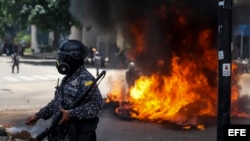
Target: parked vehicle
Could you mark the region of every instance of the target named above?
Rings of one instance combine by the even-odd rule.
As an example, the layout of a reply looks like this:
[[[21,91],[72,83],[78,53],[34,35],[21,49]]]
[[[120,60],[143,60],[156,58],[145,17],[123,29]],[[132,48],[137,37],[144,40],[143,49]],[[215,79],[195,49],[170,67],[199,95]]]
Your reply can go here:
[[[14,52],[12,43],[8,42],[5,42],[5,44],[4,42],[0,48],[0,55],[3,56],[1,55],[6,54],[8,56],[12,55],[13,53]]]

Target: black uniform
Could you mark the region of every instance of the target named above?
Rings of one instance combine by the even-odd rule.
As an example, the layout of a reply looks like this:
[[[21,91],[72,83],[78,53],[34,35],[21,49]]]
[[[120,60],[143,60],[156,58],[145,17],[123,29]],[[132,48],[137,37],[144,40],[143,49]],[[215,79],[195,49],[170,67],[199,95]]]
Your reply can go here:
[[[129,88],[134,85],[136,79],[137,80],[140,76],[140,74],[137,68],[133,67],[134,68],[130,68],[126,71],[125,78],[126,76],[126,81],[127,83]]]
[[[50,139],[54,139],[60,141],[65,138],[65,140],[72,137],[68,136],[74,134],[76,141],[95,141],[96,139],[95,130],[97,126],[98,120],[97,114],[101,108],[102,102],[102,97],[100,92],[98,88],[95,88],[86,98],[87,102],[78,107],[69,110],[69,113],[71,120],[68,124],[69,125],[65,124],[60,127],[59,131],[52,133]],[[50,117],[55,118],[59,113],[61,108],[65,107],[65,106],[70,104],[80,95],[85,93],[94,79],[94,78],[84,67],[80,67],[75,73],[68,78],[64,77],[55,95],[54,99],[50,102],[43,108],[37,113],[36,112],[37,116],[45,120],[49,119]],[[75,129],[72,129],[72,123]],[[71,130],[69,130],[71,125]]]
[[[12,72],[13,74],[16,66],[17,69],[17,73],[19,73],[19,57],[18,53],[14,53],[12,57],[12,64],[13,62],[12,67]]]

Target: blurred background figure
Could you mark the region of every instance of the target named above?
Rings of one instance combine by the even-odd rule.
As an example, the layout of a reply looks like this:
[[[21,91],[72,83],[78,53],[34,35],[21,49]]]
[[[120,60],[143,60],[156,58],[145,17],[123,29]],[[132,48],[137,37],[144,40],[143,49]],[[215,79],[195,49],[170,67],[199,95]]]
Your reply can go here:
[[[93,65],[94,63],[94,58],[96,50],[96,48],[92,47],[90,47],[90,57],[91,61],[90,59],[90,64]]]
[[[245,73],[249,73],[250,72],[249,65],[249,60],[250,59],[246,58],[242,60],[242,73],[247,72]]]
[[[126,80],[128,87],[129,88],[135,84],[135,80],[137,80],[139,78],[140,74],[140,73],[136,66],[134,62],[130,62],[128,66],[128,70],[127,70],[125,75],[126,79]]]
[[[96,67],[96,76],[100,75],[99,74],[99,70],[101,65],[101,59],[100,55],[98,51],[95,51],[94,58],[94,63]]]
[[[18,52],[15,52],[12,56],[12,72],[13,74],[16,66],[17,69],[17,73],[19,73],[19,56]]]

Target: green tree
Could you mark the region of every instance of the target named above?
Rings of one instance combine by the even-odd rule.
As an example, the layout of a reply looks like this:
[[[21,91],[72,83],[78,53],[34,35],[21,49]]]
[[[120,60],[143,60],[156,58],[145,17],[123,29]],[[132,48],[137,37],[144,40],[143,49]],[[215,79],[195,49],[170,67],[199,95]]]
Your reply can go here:
[[[0,38],[9,40],[13,40],[13,39],[15,36],[18,28],[20,29],[25,27],[27,24],[28,23],[24,21],[26,20],[21,20],[24,18],[21,16],[19,11],[23,8],[22,7],[24,1],[20,1],[17,3],[16,4],[16,0],[0,0]]]
[[[54,34],[54,38],[53,45],[55,47],[57,47],[60,34],[64,33],[69,34],[70,32],[71,27],[74,25],[80,28],[80,22],[79,22],[73,18],[69,11],[70,1],[71,0],[30,0],[24,5],[23,6],[21,12],[22,15],[28,15],[28,20],[29,24],[34,24],[39,30],[44,31],[51,32],[52,30]]]
[[[33,24],[40,30],[45,32],[49,32],[53,31],[54,36],[53,47],[57,47],[58,42],[60,34],[64,33],[69,34],[71,26],[74,25],[81,28],[81,23],[72,17],[69,11],[70,0],[0,0],[0,36],[3,38],[7,33],[11,33],[13,39],[16,35],[16,29],[24,29]],[[8,32],[5,31],[8,30]]]
[[[14,41],[13,41],[15,44],[24,45],[24,48],[26,48],[30,47],[31,43],[31,35],[29,35],[23,31],[21,31],[17,33],[15,39],[14,37]]]

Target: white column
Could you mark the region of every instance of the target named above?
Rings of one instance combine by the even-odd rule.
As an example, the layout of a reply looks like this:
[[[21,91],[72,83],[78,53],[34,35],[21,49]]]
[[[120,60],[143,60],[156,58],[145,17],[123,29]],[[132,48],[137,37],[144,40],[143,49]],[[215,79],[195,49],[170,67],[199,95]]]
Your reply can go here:
[[[69,36],[69,39],[80,40],[81,41],[82,40],[82,36],[81,29],[78,28],[74,26],[71,27],[71,32]]]
[[[241,32],[241,37],[240,50],[240,58],[243,59],[244,59],[243,56],[243,49],[244,51],[243,46],[244,48],[243,41],[243,37],[244,31]]]
[[[38,46],[37,39],[37,29],[35,25],[31,25],[31,49],[33,50],[33,54],[34,52],[35,54],[40,52],[40,50]]]
[[[49,35],[49,39],[48,44],[51,46],[53,46],[54,34],[53,30],[51,33],[50,31],[48,37]]]
[[[121,33],[120,30],[118,30],[116,39],[116,43],[117,45],[120,50],[120,52],[123,50],[125,45],[124,46],[125,42],[124,38]]]

